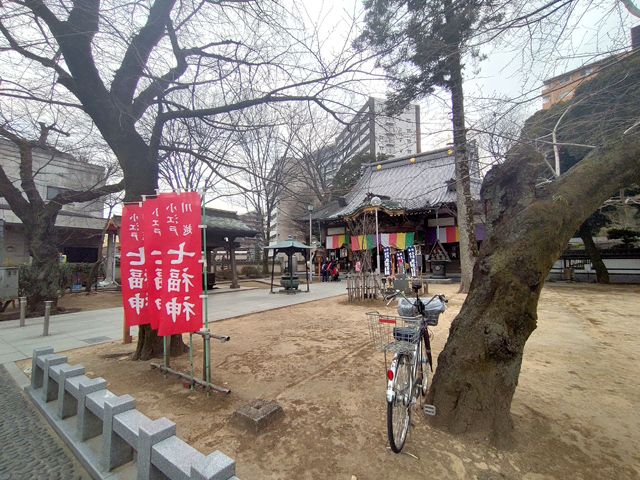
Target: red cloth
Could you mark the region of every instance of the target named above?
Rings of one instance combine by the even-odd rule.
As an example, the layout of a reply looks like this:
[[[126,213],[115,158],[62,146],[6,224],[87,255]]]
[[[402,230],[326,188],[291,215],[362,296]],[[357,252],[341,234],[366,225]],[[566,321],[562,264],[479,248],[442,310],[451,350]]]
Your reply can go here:
[[[199,226],[201,222],[201,197],[196,191],[179,194],[167,194],[158,196],[162,245],[162,312],[157,333],[162,336],[199,331],[203,326],[202,249],[202,234]]]
[[[128,326],[149,324],[151,317],[149,313],[148,292],[148,285],[146,271],[146,259],[143,227],[144,223],[143,206],[135,204],[130,204],[123,207],[120,239],[121,251],[121,270],[123,303],[125,319]]]
[[[143,202],[143,212],[145,220],[144,225],[145,250],[147,255],[146,270],[148,281],[149,303],[150,323],[152,328],[157,330],[162,316],[162,259],[163,241],[161,233],[160,220],[160,207],[158,199],[150,199]]]

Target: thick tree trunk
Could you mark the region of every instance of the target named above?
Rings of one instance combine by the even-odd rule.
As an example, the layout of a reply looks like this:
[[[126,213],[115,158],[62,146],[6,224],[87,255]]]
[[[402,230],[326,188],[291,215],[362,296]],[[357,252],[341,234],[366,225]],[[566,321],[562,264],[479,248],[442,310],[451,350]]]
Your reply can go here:
[[[589,255],[592,265],[596,271],[596,279],[598,283],[609,284],[609,276],[608,271],[603,261],[598,248],[593,240],[591,232],[580,229],[579,233],[581,238],[583,241],[586,251]]]
[[[474,201],[471,194],[471,182],[466,133],[462,68],[459,54],[456,50],[451,59],[451,75],[450,88],[452,104],[452,115],[455,156],[455,171],[457,206],[457,219],[459,234],[459,241],[461,276],[460,292],[468,292],[472,280],[474,264],[478,253],[474,221]]]
[[[536,326],[539,295],[548,272],[582,222],[594,211],[622,184],[630,184],[640,179],[640,170],[636,168],[640,155],[640,140],[624,139],[610,148],[595,151],[557,180],[541,189],[531,183],[537,178],[532,166],[541,164],[536,152],[520,150],[518,159],[512,159],[488,174],[483,187],[483,197],[488,207],[489,236],[483,243],[469,294],[459,314],[453,322],[445,348],[439,356],[436,372],[428,396],[428,402],[436,405],[438,413],[432,420],[435,425],[457,433],[479,433],[489,437],[498,445],[507,443],[512,429],[510,406],[518,380],[525,343]]]
[[[55,235],[54,228],[57,215],[50,217],[41,214],[32,222],[24,223],[25,234],[32,260],[29,270],[31,275],[27,282],[21,282],[26,285],[25,290],[29,312],[44,312],[44,301],[53,301],[53,306],[55,311],[59,295],[60,285],[59,251],[55,243]]]
[[[269,274],[269,264],[268,251],[261,248],[262,262],[262,274]],[[268,245],[270,242],[270,234],[271,232],[269,227],[262,230],[265,236],[263,240],[264,246]]]
[[[92,264],[88,275],[87,284],[85,290],[86,294],[90,294],[94,283],[96,284],[96,290],[97,292],[98,273],[102,264],[102,259],[99,251],[98,257],[99,256],[98,260]]]
[[[134,140],[128,143],[127,148],[123,148],[118,157],[123,168],[125,181],[125,202],[132,202],[141,200],[143,195],[155,195],[158,184],[158,164],[153,158],[149,158],[149,148],[140,140],[139,142]],[[133,360],[146,360],[163,355],[163,338],[158,336],[156,331],[148,325],[140,325],[138,329],[138,336],[136,350],[133,356]],[[188,351],[188,347],[184,342],[181,335],[173,335],[171,338],[169,352],[171,356],[176,356]],[[138,170],[141,159],[147,159],[147,167],[142,175]]]

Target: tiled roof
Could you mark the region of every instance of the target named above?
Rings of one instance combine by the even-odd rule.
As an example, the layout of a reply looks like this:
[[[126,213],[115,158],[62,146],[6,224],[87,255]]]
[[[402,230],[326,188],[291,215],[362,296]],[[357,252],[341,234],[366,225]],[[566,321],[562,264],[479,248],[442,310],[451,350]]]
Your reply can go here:
[[[233,232],[233,234],[239,237],[243,236],[248,237],[254,237],[258,232],[248,226],[237,216],[237,212],[206,208],[206,223],[208,228],[228,232]]]
[[[206,219],[207,229],[209,233],[221,233],[229,236],[242,237],[253,237],[260,232],[248,226],[240,219],[235,211],[230,211],[210,208],[206,208]],[[113,218],[115,223],[119,228],[121,224],[121,216],[117,215]]]
[[[312,247],[300,242],[290,238],[289,239],[280,241],[276,243],[271,244],[267,246],[263,247],[263,249],[268,250],[274,250],[283,251],[287,250],[298,251],[308,250],[312,248]]]
[[[382,207],[389,210],[415,211],[456,202],[456,192],[450,186],[455,174],[454,157],[451,149],[445,148],[438,150],[400,157],[365,165],[362,177],[345,198],[347,206],[339,207],[324,218],[331,219],[351,215],[363,207],[370,205],[370,200],[374,195],[382,198]],[[481,182],[477,168],[477,162],[471,162],[472,173],[471,190],[473,198],[478,200]]]

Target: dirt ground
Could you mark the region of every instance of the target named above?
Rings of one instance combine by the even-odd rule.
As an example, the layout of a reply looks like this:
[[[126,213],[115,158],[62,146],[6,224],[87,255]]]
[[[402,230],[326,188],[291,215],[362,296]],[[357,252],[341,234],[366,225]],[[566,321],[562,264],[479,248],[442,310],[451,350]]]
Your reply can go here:
[[[455,437],[430,428],[422,414],[417,415],[403,455],[395,455],[387,448],[384,392],[386,387],[383,356],[369,344],[365,315],[373,306],[349,306],[343,296],[215,323],[213,332],[232,336],[227,344],[213,344],[213,381],[233,390],[229,395],[191,391],[174,377],[167,378],[144,362],[133,363],[127,359],[134,345],[106,344],[69,352],[70,362],[84,364],[91,375],[106,377],[111,391],[136,396],[138,408],[152,418],[166,416],[177,423],[179,436],[204,453],[219,449],[235,459],[240,479],[388,479],[516,479],[537,480],[560,479],[640,479],[640,427],[638,367],[640,358],[637,328],[640,323],[640,287],[549,284],[543,291],[539,311],[539,325],[527,344],[519,384],[512,405],[516,441],[509,451],[498,451],[476,440]],[[278,401],[286,416],[259,437],[238,428],[230,421],[234,409],[257,398]],[[433,330],[435,354],[443,349],[449,326],[464,299],[450,286],[436,287],[450,297],[450,307]],[[183,370],[189,369],[186,355],[172,363]],[[201,362],[200,349],[195,356]]]

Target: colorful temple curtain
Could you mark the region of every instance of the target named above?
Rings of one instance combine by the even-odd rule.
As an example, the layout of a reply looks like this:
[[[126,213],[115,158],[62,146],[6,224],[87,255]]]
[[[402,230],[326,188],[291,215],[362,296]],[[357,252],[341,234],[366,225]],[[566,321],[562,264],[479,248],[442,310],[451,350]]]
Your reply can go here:
[[[415,232],[404,233],[380,234],[378,243],[385,247],[391,247],[400,250],[404,250],[413,245],[415,238]],[[375,239],[375,235],[360,235],[351,237],[351,251],[357,251],[366,250],[375,248],[376,244]]]
[[[427,242],[430,244],[434,244],[437,239],[442,243],[455,243],[459,242],[459,232],[457,226],[441,226],[439,229],[439,235],[436,234],[437,230],[436,227],[430,227],[427,231]],[[477,224],[475,227],[476,240],[481,241],[485,239],[485,226],[481,224]]]
[[[348,236],[344,234],[339,235],[326,236],[326,249],[337,249],[341,248],[343,244],[348,243]]]

